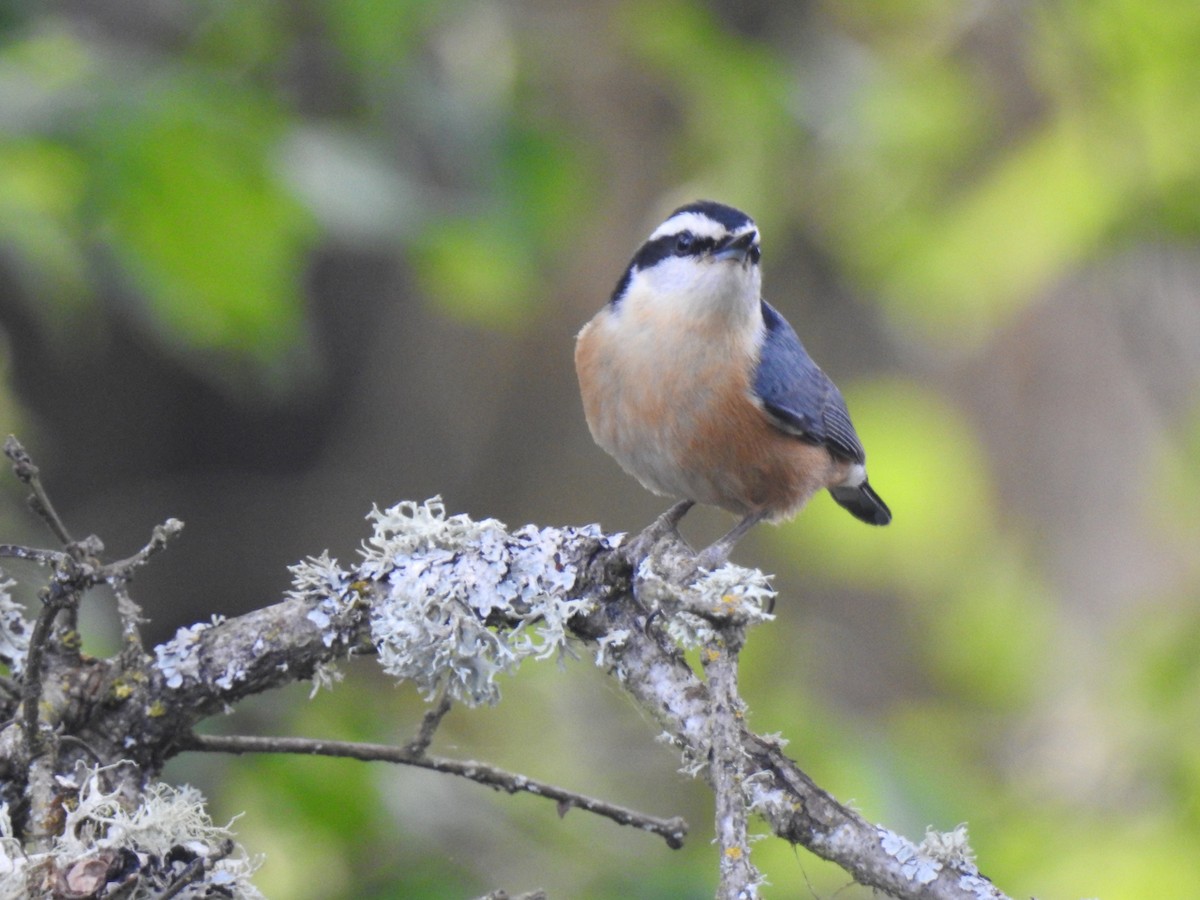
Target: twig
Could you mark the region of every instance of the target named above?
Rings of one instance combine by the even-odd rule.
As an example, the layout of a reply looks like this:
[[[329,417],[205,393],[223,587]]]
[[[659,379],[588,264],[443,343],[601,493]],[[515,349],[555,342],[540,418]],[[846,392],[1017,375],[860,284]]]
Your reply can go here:
[[[895,896],[922,900],[1005,897],[976,869],[968,850],[951,852],[914,846],[902,837],[870,823],[817,786],[773,739],[756,735],[746,728],[736,690],[736,652],[727,635],[740,632],[741,623],[708,617],[708,624],[726,636],[727,666],[709,666],[708,681],[700,679],[662,625],[674,607],[658,604],[656,613],[634,598],[649,594],[607,537],[559,535],[554,551],[556,564],[576,572],[565,592],[585,602],[567,624],[570,632],[585,641],[602,642],[607,670],[660,724],[687,761],[707,762],[717,799],[718,835],[723,861],[737,857],[748,862],[731,875],[722,867],[722,888],[740,883],[753,887],[757,874],[747,860],[744,821],[750,810],[762,817],[775,834],[843,867],[857,881]],[[201,719],[242,698],[309,675],[317,665],[372,648],[370,613],[375,596],[354,586],[378,577],[378,572],[350,572],[336,581],[350,583],[351,602],[339,603],[316,592],[295,592],[283,601],[231,620],[195,626],[163,645],[147,678],[119,685],[137,692],[136,702],[87,704],[70,729],[93,736],[100,755],[130,758],[142,772],[156,774],[164,760],[185,749],[214,752],[280,752],[385,761],[456,775],[509,793],[528,792],[557,801],[561,813],[575,807],[660,835],[673,848],[681,845],[688,826],[680,819],[658,819],[480,763],[425,755],[448,706],[444,700],[427,713],[411,743],[403,747],[285,738],[179,736]],[[69,542],[61,554],[2,547],[6,553],[55,566],[49,593],[34,629],[22,687],[21,734],[8,739],[7,753],[27,769],[31,812],[27,817],[34,840],[49,835],[58,774],[39,742],[40,708],[56,611],[71,608],[84,588],[101,581],[123,585],[179,528],[168,521],[139,553],[106,567],[96,561],[98,541]],[[690,571],[695,558],[666,539],[656,549],[656,564],[678,555],[670,570]],[[33,477],[21,450],[16,456],[18,474]]]
[[[101,565],[93,558],[103,550],[103,546],[95,536],[68,546],[73,552],[56,551],[11,544],[0,544],[0,557],[34,561],[42,565],[58,565],[68,556],[80,563],[79,575],[87,586],[107,582],[132,580],[133,570],[142,566],[155,554],[165,548],[168,541],[182,531],[184,523],[177,519],[171,518],[154,528],[151,539],[145,546],[128,558]]]
[[[11,544],[0,544],[0,557],[31,560],[42,565],[54,565],[61,561],[66,554],[61,551],[46,550]]]
[[[28,500],[30,506],[46,523],[57,539],[65,546],[74,542],[50,501],[41,483],[38,467],[33,462],[30,456],[15,436],[9,435],[5,441],[3,449],[5,454],[12,461],[14,473],[20,481],[28,486],[32,492]]]
[[[136,569],[146,564],[151,557],[165,548],[169,540],[179,534],[185,526],[183,522],[173,517],[154,527],[150,541],[132,556],[101,566],[94,576],[95,582],[106,581],[115,594],[126,652],[137,654],[143,649],[140,627],[146,620],[139,605],[133,600],[127,586],[132,579]]]
[[[437,705],[424,714],[420,728],[416,737],[403,748],[414,757],[422,757],[432,741],[435,731],[444,717],[450,710],[452,703],[447,692],[443,690],[441,697]]]
[[[468,760],[454,760],[410,752],[408,748],[389,745],[283,737],[193,735],[180,747],[187,750],[236,753],[286,753],[348,758],[364,761],[378,761],[415,766],[458,776],[510,794],[525,792],[557,801],[561,815],[573,807],[607,818],[619,824],[635,827],[662,837],[673,850],[681,847],[687,831],[687,823],[680,817],[665,819],[651,816],[482,763]]]
[[[23,559],[54,566],[56,570],[50,589],[51,597],[45,603],[30,641],[29,654],[25,670],[25,694],[36,691],[40,697],[40,675],[41,659],[55,618],[62,611],[75,612],[79,595],[89,587],[108,582],[114,592],[126,646],[141,650],[140,624],[144,621],[140,608],[133,600],[126,586],[133,576],[133,572],[166,546],[167,542],[182,530],[183,522],[172,518],[154,528],[151,539],[144,547],[128,558],[101,566],[96,558],[104,547],[95,535],[77,543],[69,543],[65,552],[7,544],[0,545],[0,557]],[[39,497],[45,496],[34,466],[15,439],[10,437],[4,448],[8,452],[12,443],[20,450],[20,461],[13,465],[22,480],[35,483]],[[36,703],[26,705],[25,719],[27,724],[36,720]]]
[[[76,564],[72,572],[75,598],[85,589],[101,583],[109,583],[116,595],[119,615],[127,648],[141,650],[140,625],[143,621],[141,611],[124,586],[132,579],[135,570],[142,566],[183,529],[183,522],[172,517],[154,528],[149,542],[132,556],[101,566],[98,557],[103,551],[103,543],[93,535],[78,542],[73,541],[64,523],[55,510],[41,481],[39,470],[28,453],[15,436],[9,435],[4,444],[4,453],[12,460],[14,472],[19,480],[32,490],[29,500],[31,508],[40,515],[64,546],[65,552],[36,549],[17,545],[0,545],[0,556],[31,560],[39,563],[60,566],[69,558]],[[71,618],[68,627],[75,628],[74,616],[77,604],[69,603],[59,607],[54,613],[65,609]]]
[[[97,581],[130,581],[135,569],[145,565],[151,557],[165,548],[169,540],[178,535],[184,529],[184,522],[175,518],[168,518],[165,522],[154,527],[150,541],[132,556],[102,566],[97,574]]]
[[[114,580],[111,584],[112,589],[116,598],[118,615],[121,625],[125,651],[139,654],[143,649],[140,626],[148,620],[143,617],[141,608],[132,598],[128,590],[126,582]]]

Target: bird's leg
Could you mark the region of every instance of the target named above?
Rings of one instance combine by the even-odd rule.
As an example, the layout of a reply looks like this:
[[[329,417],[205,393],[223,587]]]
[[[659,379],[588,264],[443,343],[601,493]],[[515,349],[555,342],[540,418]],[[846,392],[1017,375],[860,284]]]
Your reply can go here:
[[[712,571],[725,564],[735,544],[755,525],[766,517],[765,511],[757,511],[749,514],[740,521],[728,532],[696,556],[696,567]]]
[[[622,553],[630,562],[635,564],[648,554],[655,544],[669,534],[678,535],[677,528],[682,518],[695,505],[693,500],[681,500],[673,505],[642,531],[622,549]]]

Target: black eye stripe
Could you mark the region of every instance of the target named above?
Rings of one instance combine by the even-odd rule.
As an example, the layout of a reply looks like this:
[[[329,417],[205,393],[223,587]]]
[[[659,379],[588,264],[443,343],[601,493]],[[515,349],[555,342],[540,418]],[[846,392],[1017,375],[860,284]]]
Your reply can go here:
[[[667,235],[663,235],[648,241],[639,248],[617,284],[610,299],[612,303],[617,303],[628,287],[635,271],[645,270],[672,256],[689,257],[699,257],[710,253],[718,244],[717,239],[706,236],[697,236],[689,231]],[[759,261],[761,252],[757,244],[749,251],[754,264]],[[686,236],[690,236],[690,241],[680,241]]]
[[[678,239],[676,243],[676,251],[678,255],[685,256],[699,256],[711,251],[714,247],[716,243],[715,239],[704,237],[696,237],[693,235],[686,247],[679,245]]]
[[[646,242],[637,252],[633,259],[633,266],[638,269],[645,269],[651,267],[660,261],[672,255],[674,251],[676,235],[669,235],[660,237]]]
[[[681,248],[679,244],[680,234],[664,235],[646,242],[637,252],[632,261],[635,268],[644,270],[671,256],[700,256],[710,251],[715,245],[714,239],[706,237],[694,237],[686,248]]]

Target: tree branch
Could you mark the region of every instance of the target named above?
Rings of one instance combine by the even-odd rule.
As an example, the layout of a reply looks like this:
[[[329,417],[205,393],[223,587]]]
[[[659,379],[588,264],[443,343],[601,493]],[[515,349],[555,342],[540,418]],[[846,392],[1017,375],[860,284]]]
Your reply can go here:
[[[678,847],[687,828],[680,819],[658,819],[477,762],[431,757],[425,752],[452,701],[472,705],[498,699],[496,676],[529,658],[544,659],[565,651],[570,640],[582,640],[596,652],[597,662],[663,727],[691,772],[705,777],[715,791],[722,897],[752,896],[762,878],[751,862],[746,817],[759,814],[775,834],[839,865],[857,881],[900,898],[1005,898],[976,868],[962,832],[930,836],[918,845],[869,822],[822,790],[783,751],[781,742],[749,731],[737,687],[737,660],[748,626],[765,620],[773,594],[761,573],[730,567],[696,577],[694,556],[668,533],[636,567],[597,527],[506,530],[500,523],[445,516],[439,501],[372,511],[374,531],[358,564],[346,568],[322,555],[293,567],[294,587],[283,601],[233,619],[194,624],[148,654],[127,651],[111,660],[56,657],[55,696],[42,696],[44,654],[57,603],[70,606],[87,587],[104,581],[120,587],[179,529],[173,519],[159,528],[144,549],[117,564],[100,565],[98,539],[67,547],[65,553],[6,547],[11,555],[53,564],[46,605],[36,624],[20,685],[25,717],[0,728],[0,775],[11,784],[35,784],[49,796],[70,780],[76,760],[129,761],[120,775],[123,790],[138,791],[168,758],[184,750],[305,753],[388,761],[458,775],[500,790],[533,793],[651,831]],[[193,725],[249,695],[319,674],[335,661],[358,653],[376,653],[384,670],[438,700],[407,747],[284,738],[195,736]],[[57,741],[55,754],[46,754],[33,737],[42,719],[77,741]],[[684,646],[706,648],[707,683],[690,668],[681,650]],[[130,596],[117,592],[128,639],[138,614]],[[36,469],[22,451],[14,455],[30,484],[36,482]],[[17,724],[26,736],[13,740]]]
[[[744,751],[738,724],[744,718],[745,706],[737,691],[738,654],[743,636],[740,628],[733,626],[722,630],[720,640],[711,643],[702,650],[702,663],[708,678],[711,707],[709,714],[711,755],[709,778],[715,797],[715,830],[719,856],[720,882],[716,896],[730,900],[753,896],[764,879],[751,860],[748,814],[745,790],[747,756]]]
[[[77,593],[63,581],[55,581],[52,585],[35,622],[23,671],[22,710],[21,718],[27,757],[31,760],[37,757],[41,751],[41,737],[39,723],[39,716],[43,687],[43,666],[54,622],[59,612],[77,602]]]
[[[233,753],[282,753],[325,756],[408,765],[457,776],[509,794],[524,792],[556,801],[561,816],[573,807],[607,818],[619,824],[634,827],[662,837],[672,849],[681,847],[687,831],[687,824],[678,817],[666,819],[650,816],[643,813],[473,760],[455,760],[414,752],[410,748],[379,744],[282,737],[194,735],[179,745],[180,750]]]
[[[74,543],[68,531],[55,510],[41,483],[39,470],[23,446],[13,434],[6,438],[3,448],[4,453],[11,460],[16,477],[32,491],[28,499],[29,505],[44,521],[61,544],[65,546]]]
[[[965,841],[959,846],[950,841],[927,841],[918,846],[882,827],[873,825],[820,788],[783,752],[779,741],[752,733],[735,707],[724,711],[736,720],[734,745],[745,758],[743,782],[748,809],[762,816],[776,835],[842,867],[856,881],[897,897],[918,900],[1005,900],[1006,896],[977,870]],[[693,564],[687,548],[670,542],[656,548],[654,557],[641,565],[626,585],[611,577],[603,554],[596,557],[584,583],[599,591],[602,584],[639,602],[599,602],[593,612],[577,624],[576,631],[592,641],[619,632],[632,638],[608,651],[606,668],[670,734],[686,759],[705,761],[712,750],[709,713],[714,709],[713,685],[702,682],[689,667],[678,648],[658,624],[663,617],[651,610],[665,600],[679,609],[705,604],[696,598],[694,589],[680,588],[673,580],[673,573],[688,571]],[[718,589],[707,605],[711,611],[719,610],[728,598]],[[729,765],[730,752],[720,762]]]

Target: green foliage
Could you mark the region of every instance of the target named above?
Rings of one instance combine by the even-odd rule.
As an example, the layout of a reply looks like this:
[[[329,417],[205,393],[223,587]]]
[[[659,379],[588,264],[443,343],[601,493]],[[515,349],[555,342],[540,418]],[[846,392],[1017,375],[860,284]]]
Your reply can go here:
[[[447,18],[462,4],[457,2],[428,3],[423,0],[398,0],[384,4],[367,0],[322,3],[320,13],[338,50],[351,67],[358,82],[370,90],[389,90],[387,83],[408,66],[409,56],[420,40],[428,34],[427,29],[440,18]]]
[[[275,362],[303,336],[300,267],[313,232],[308,214],[288,195],[272,172],[270,154],[280,135],[280,117],[270,106],[221,84],[184,78],[149,84],[133,103],[106,110],[107,116],[120,118],[119,127],[109,118],[91,134],[94,224],[149,307],[150,321],[167,339],[196,350],[221,350],[264,363]]]
[[[959,697],[968,705],[1015,712],[1036,701],[1048,669],[1046,662],[1053,649],[1052,636],[1061,623],[1054,621],[1052,594],[1029,569],[1023,554],[1004,535],[997,535],[987,553],[975,559],[969,556],[957,560],[958,582],[945,591],[913,597],[907,610],[915,627],[920,629],[920,644],[932,677],[947,695]]]
[[[265,376],[305,340],[301,286],[304,260],[315,236],[310,215],[290,194],[276,174],[274,155],[288,123],[275,99],[264,91],[183,59],[155,67],[120,66],[70,32],[50,28],[18,37],[0,49],[0,81],[39,101],[38,112],[28,109],[11,133],[0,135],[0,236],[17,261],[35,312],[57,327],[64,305],[77,307],[102,285],[105,266],[96,264],[100,250],[117,263],[118,278],[142,304],[142,321],[150,332],[213,375],[212,354],[242,360]]]
[[[779,184],[793,184],[795,172],[786,175],[795,148],[795,134],[789,108],[792,88],[783,59],[768,49],[729,32],[702,5],[682,0],[655,0],[651,2],[623,4],[617,25],[630,50],[648,67],[662,73],[682,112],[674,164],[682,175],[680,183],[696,185],[700,194],[719,186],[721,196],[729,202],[756,210],[755,217],[769,219],[777,209]]]
[[[1195,233],[1200,164],[1191,148],[1200,147],[1200,101],[1188,85],[1192,63],[1188,48],[1200,41],[1200,24],[1194,4],[1108,1],[1040,7],[1031,23],[1037,64],[1028,74],[1044,98],[1044,108],[1000,153],[981,157],[981,141],[996,129],[1001,83],[987,85],[952,59],[933,55],[907,41],[882,46],[879,67],[860,86],[858,129],[834,171],[840,203],[824,211],[838,237],[835,250],[906,328],[919,324],[928,338],[980,341],[1072,266],[1095,255],[1116,235],[1150,227],[1182,226]]]
[[[78,218],[81,209],[85,177],[85,164],[78,154],[67,148],[42,138],[30,137],[0,142],[0,242],[6,247],[21,276],[58,319],[84,299],[87,289],[87,274]]]
[[[496,170],[476,211],[435,217],[414,240],[412,254],[424,294],[446,314],[485,326],[506,329],[520,327],[545,304],[544,274],[572,249],[582,220],[578,210],[591,208],[596,199],[591,161],[586,153],[558,129],[531,117],[522,98],[513,96],[512,119],[501,133],[493,135]]]

